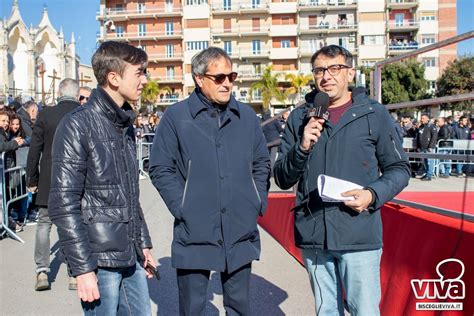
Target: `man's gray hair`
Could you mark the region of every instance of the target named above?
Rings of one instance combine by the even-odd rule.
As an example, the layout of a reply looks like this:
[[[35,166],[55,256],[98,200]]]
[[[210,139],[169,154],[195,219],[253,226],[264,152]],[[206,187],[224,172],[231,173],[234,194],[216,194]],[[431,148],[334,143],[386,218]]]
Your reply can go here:
[[[84,90],[90,92],[93,90],[89,87],[87,86],[82,86],[81,85],[80,90]]]
[[[33,107],[37,107],[37,103],[35,101],[31,100],[29,101],[27,101],[23,106],[24,109],[27,110],[28,110]]]
[[[60,82],[58,92],[59,97],[63,97],[65,96],[73,98],[77,98],[79,94],[79,85],[78,81],[70,78],[66,78]]]
[[[195,81],[195,76],[203,76],[207,71],[208,65],[212,62],[221,58],[225,58],[232,64],[231,58],[229,56],[223,49],[216,47],[209,47],[203,50],[197,54],[193,57],[191,62],[193,79]]]

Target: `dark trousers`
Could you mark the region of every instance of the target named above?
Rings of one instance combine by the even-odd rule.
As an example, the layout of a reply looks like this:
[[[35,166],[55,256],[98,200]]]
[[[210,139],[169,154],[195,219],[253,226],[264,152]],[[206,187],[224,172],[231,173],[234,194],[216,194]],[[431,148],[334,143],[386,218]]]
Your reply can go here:
[[[210,270],[199,270],[177,269],[177,278],[179,293],[179,305],[180,315],[205,315],[205,311],[207,300],[207,290],[210,274]],[[250,315],[249,296],[249,288],[251,272],[251,263],[243,266],[237,270],[231,273],[223,272],[220,273],[223,292],[224,307],[226,311],[226,315]]]

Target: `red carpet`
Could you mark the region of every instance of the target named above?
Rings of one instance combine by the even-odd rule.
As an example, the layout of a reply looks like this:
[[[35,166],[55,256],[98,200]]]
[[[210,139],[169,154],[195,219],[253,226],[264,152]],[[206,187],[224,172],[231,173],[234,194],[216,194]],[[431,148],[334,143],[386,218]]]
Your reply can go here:
[[[395,198],[406,200],[412,202],[420,203],[428,205],[447,209],[455,211],[462,213],[474,215],[474,192],[402,192]]]

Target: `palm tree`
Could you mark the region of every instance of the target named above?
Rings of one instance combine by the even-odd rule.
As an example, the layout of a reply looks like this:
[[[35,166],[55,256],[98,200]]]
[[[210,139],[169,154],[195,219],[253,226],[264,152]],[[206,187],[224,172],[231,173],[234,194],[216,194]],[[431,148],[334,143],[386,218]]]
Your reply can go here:
[[[157,99],[159,94],[162,92],[166,92],[171,93],[171,89],[167,86],[163,87],[160,87],[158,82],[156,81],[150,80],[144,87],[142,90],[141,97],[141,101],[145,104],[151,104],[155,103]]]
[[[255,90],[256,91],[260,91],[262,98],[263,111],[270,109],[271,105],[271,101],[273,98],[282,103],[284,103],[287,97],[286,91],[282,90],[278,85],[278,80],[281,75],[280,73],[272,74],[272,65],[268,65],[264,70],[261,80],[258,81],[251,84],[250,91],[250,100]]]
[[[308,86],[308,83],[314,78],[310,75],[298,74],[288,74],[284,77],[289,82],[291,86],[287,91],[288,95],[292,94],[296,95],[296,103],[300,101],[301,97],[301,91],[303,87]]]

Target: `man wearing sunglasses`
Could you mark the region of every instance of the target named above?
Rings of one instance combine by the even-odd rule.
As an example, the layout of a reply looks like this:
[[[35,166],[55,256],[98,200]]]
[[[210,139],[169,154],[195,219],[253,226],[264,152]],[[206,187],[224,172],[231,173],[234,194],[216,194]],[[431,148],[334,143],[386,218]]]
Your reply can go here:
[[[187,99],[169,107],[158,125],[150,159],[150,177],[175,219],[172,247],[172,266],[177,269],[180,315],[204,315],[206,306],[208,282],[211,270],[220,272],[224,299],[224,307],[228,315],[250,315],[249,286],[251,271],[251,262],[260,258],[260,242],[256,219],[263,214],[267,204],[267,192],[270,164],[266,143],[256,114],[249,106],[236,101],[232,94],[233,81],[237,78],[237,73],[232,71],[232,61],[223,49],[211,47],[196,55],[192,61],[192,73],[196,86],[194,92]]]
[[[382,227],[380,209],[384,203],[390,200],[406,186],[410,177],[409,165],[390,115],[383,105],[367,97],[364,89],[358,88],[351,91],[348,87],[355,75],[351,53],[341,46],[331,45],[320,49],[311,58],[312,71],[317,89],[306,96],[306,101],[310,104],[296,109],[289,116],[274,169],[275,180],[279,187],[286,189],[298,184],[295,212],[295,235],[296,245],[301,248],[312,286],[314,295],[317,315],[344,315],[343,291],[346,295],[350,315],[379,315],[380,289],[380,262],[382,250]],[[317,190],[317,178],[321,173],[356,183],[364,188],[341,193],[350,200],[342,202],[323,202]],[[329,120],[307,118],[307,113],[317,93],[322,91],[329,95]]]
[[[84,105],[89,99],[91,92],[92,91],[90,87],[84,86],[80,87],[80,88],[78,100],[80,104],[80,105]]]

